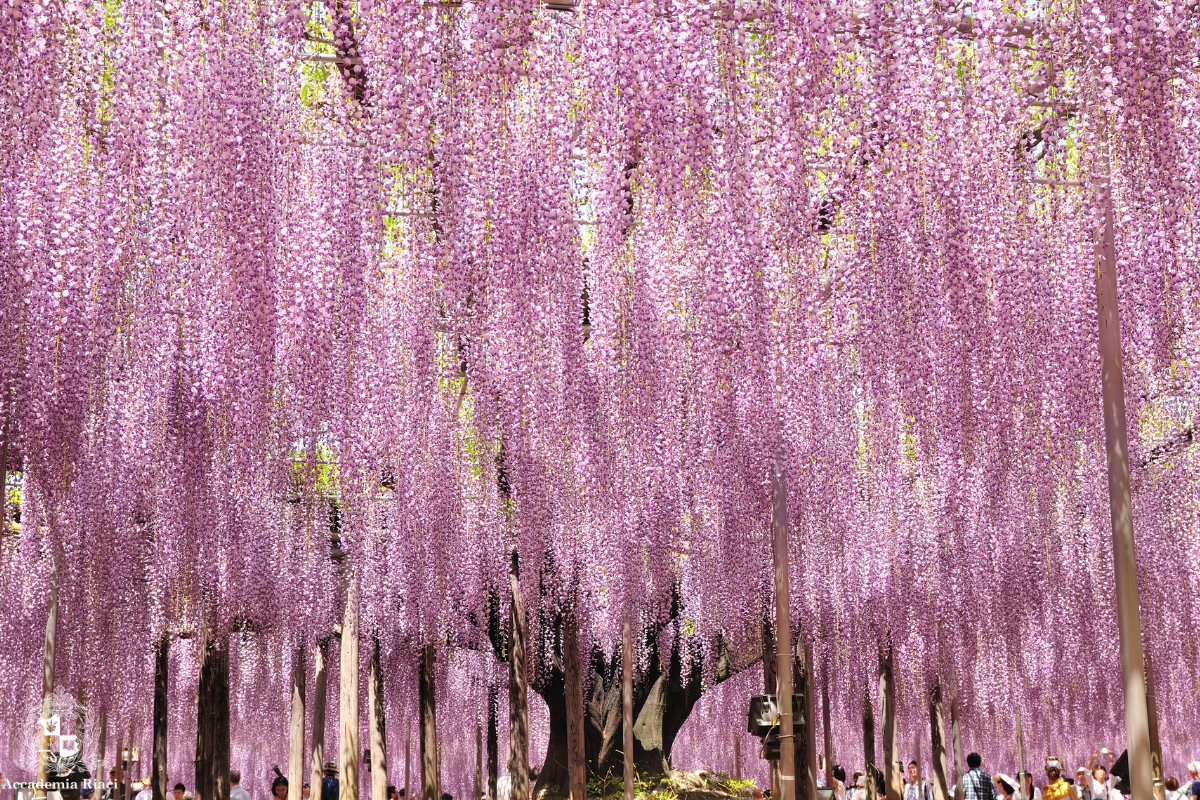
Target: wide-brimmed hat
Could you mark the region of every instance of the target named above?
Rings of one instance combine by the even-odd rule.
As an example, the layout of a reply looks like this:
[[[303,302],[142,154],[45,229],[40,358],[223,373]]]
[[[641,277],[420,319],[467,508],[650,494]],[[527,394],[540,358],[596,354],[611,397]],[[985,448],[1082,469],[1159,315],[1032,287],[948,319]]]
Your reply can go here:
[[[323,767],[323,771],[328,772],[338,772],[338,766],[336,762],[332,761],[326,761]]]

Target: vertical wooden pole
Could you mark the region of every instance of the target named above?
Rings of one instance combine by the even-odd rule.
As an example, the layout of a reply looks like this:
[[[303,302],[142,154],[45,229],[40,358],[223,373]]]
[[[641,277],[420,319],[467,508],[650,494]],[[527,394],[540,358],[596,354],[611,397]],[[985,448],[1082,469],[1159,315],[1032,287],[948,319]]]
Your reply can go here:
[[[732,771],[733,778],[738,781],[742,780],[741,734],[740,728],[735,728],[733,735],[733,747],[734,759]]]
[[[1112,187],[1111,182],[1103,184],[1103,226],[1097,250],[1096,284],[1103,404],[1113,548],[1114,584],[1116,595],[1120,656],[1125,705],[1125,717],[1131,797],[1139,799],[1153,796],[1153,773],[1146,694],[1129,477],[1128,450],[1113,222]]]
[[[1024,750],[1022,717],[1018,712],[1016,722],[1018,761],[1018,769],[1019,773],[1018,778],[1019,787],[1022,797],[1024,794],[1024,780],[1023,775],[1026,770]]]
[[[473,800],[483,800],[483,744],[482,727],[477,721],[476,725],[475,736],[476,753],[475,776]]]
[[[816,768],[814,718],[812,712],[812,695],[813,687],[809,668],[807,647],[797,647],[794,662],[794,698],[797,704],[794,710],[794,726],[797,731],[794,748],[795,752],[795,766],[794,770],[797,800],[816,800]]]
[[[95,800],[99,800],[103,793],[100,787],[100,783],[108,778],[105,768],[106,760],[107,720],[107,706],[102,706],[99,713],[99,737],[97,745],[97,765],[94,779],[96,783],[96,791]]]
[[[489,685],[488,702],[487,739],[486,743],[487,751],[487,800],[497,800],[498,766],[498,695],[497,686],[493,683]]]
[[[526,661],[526,616],[519,581],[519,557],[515,548],[511,557],[510,575],[509,664],[510,737],[509,775],[511,783],[509,800],[529,800],[528,717]]]
[[[631,626],[628,612],[625,612],[622,622],[622,734],[623,756],[624,800],[634,800],[634,760],[632,666],[632,647]]]
[[[369,727],[371,766],[371,800],[387,800],[388,777],[387,772],[386,736],[384,715],[385,705],[384,690],[381,669],[380,645],[376,638],[369,668],[368,684]]]
[[[295,651],[292,680],[289,737],[288,779],[289,783],[288,800],[302,800],[303,795],[305,740],[305,668],[304,647],[302,643]],[[319,785],[314,783],[312,791],[313,800],[319,800]]]
[[[407,720],[405,730],[405,776],[404,783],[406,800],[413,800],[413,794],[411,788],[411,720]]]
[[[951,723],[951,729],[955,775],[955,796],[957,800],[964,800],[964,781],[963,758],[960,727],[957,688],[957,680],[952,670],[950,689]]]
[[[327,693],[327,669],[328,639],[322,638],[318,643],[314,661],[314,694],[312,704],[312,735],[310,765],[310,778],[311,800],[320,800],[323,778],[324,751]]]
[[[1162,756],[1159,735],[1159,729],[1157,713],[1154,674],[1151,656],[1147,651],[1145,656],[1146,691],[1147,703],[1148,726],[1152,760],[1152,776],[1154,797],[1158,800],[1165,800],[1165,791]]]
[[[587,766],[584,739],[584,719],[582,670],[577,619],[571,613],[564,624],[564,648],[565,698],[566,702],[569,800],[586,800],[586,774]]]
[[[940,682],[933,684],[929,692],[929,711],[931,735],[931,762],[933,782],[934,800],[949,800],[950,795],[947,774],[947,763],[945,746],[946,738]]]
[[[875,739],[875,725],[873,707],[868,690],[864,689],[862,708],[862,713],[865,763],[864,768],[867,800],[875,800],[877,793],[876,783],[874,777],[876,768]]]
[[[136,775],[133,756],[134,747],[132,743],[134,739],[133,734],[133,725],[129,725],[125,757],[122,762],[123,766],[122,774],[123,780],[122,790],[124,795],[124,800],[131,800],[132,796],[132,785]],[[216,792],[210,789],[210,797],[215,796]]]
[[[902,800],[903,788],[903,771],[897,769],[898,751],[896,716],[896,705],[892,648],[890,638],[885,649],[879,653],[879,677],[883,719],[883,766],[886,800]]]
[[[774,695],[778,689],[776,647],[773,630],[769,618],[764,618],[762,625],[762,658],[764,685],[764,690],[766,694]],[[771,786],[772,798],[781,797],[781,784],[778,760],[770,760],[768,764]]]
[[[831,727],[831,713],[829,695],[829,671],[831,664],[831,659],[827,659],[822,672],[822,717],[825,763],[825,787],[833,787],[833,770],[834,766]]]
[[[156,649],[153,715],[152,791],[154,800],[164,800],[168,797],[167,780],[168,669],[169,665],[169,635],[165,633],[159,637]]]
[[[787,502],[781,443],[777,439],[772,474],[772,542],[774,569],[774,584],[776,599],[777,681],[779,688],[776,693],[780,719],[780,762],[781,800],[796,800],[795,763],[795,747],[791,692],[791,647],[789,568],[787,537]]]
[[[419,745],[421,776],[421,800],[440,800],[441,792],[438,745],[436,725],[436,677],[435,670],[436,652],[433,644],[422,647],[419,665]]]
[[[359,619],[357,574],[352,571],[348,578],[340,646],[339,756],[338,761],[340,774],[339,791],[339,800],[358,800],[359,756],[359,654],[358,623]]]
[[[56,637],[58,606],[58,585],[56,565],[52,564],[47,605],[44,653],[41,718],[49,722],[51,715],[51,701],[53,690],[56,650]],[[53,743],[48,727],[44,726],[43,734],[38,738],[37,769],[37,783],[33,795],[36,800],[45,800],[47,793],[45,786],[48,779],[48,760]]]

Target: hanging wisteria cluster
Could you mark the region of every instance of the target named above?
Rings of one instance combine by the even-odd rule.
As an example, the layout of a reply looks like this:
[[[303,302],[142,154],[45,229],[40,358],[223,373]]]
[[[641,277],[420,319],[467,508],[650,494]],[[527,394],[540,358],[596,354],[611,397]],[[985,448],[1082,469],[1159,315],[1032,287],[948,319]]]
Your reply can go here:
[[[171,774],[190,774],[200,631],[231,635],[234,761],[259,782],[286,759],[291,666],[337,623],[339,585],[359,582],[364,642],[378,640],[387,690],[389,748],[401,753],[415,706],[418,648],[439,644],[439,687],[469,719],[442,720],[448,787],[470,789],[475,722],[503,674],[485,623],[507,596],[509,553],[519,551],[539,670],[552,658],[548,619],[565,610],[580,619],[586,646],[611,656],[626,612],[639,630],[686,637],[706,687],[715,683],[717,645],[752,665],[771,606],[768,470],[777,438],[785,452],[795,625],[829,687],[836,752],[860,762],[862,693],[876,697],[879,648],[895,647],[902,747],[928,736],[927,691],[935,681],[957,681],[967,748],[1010,758],[1020,712],[1030,753],[1081,756],[1124,740],[1097,352],[1094,237],[1107,184],[1113,193],[1142,623],[1154,666],[1163,749],[1169,766],[1194,757],[1200,614],[1200,471],[1192,442],[1200,361],[1200,10],[1183,0],[1054,0],[1016,5],[989,0],[666,0],[551,2],[528,0],[9,0],[0,14],[0,413],[4,472],[20,476],[19,524],[4,528],[0,566],[0,770],[27,772],[26,716],[40,689],[48,586],[60,587],[58,683],[109,713],[109,730],[147,742],[155,641],[171,636]],[[685,760],[727,770],[746,696],[722,689],[689,723],[729,729],[721,737],[684,733]],[[535,742],[549,724],[535,711]]]

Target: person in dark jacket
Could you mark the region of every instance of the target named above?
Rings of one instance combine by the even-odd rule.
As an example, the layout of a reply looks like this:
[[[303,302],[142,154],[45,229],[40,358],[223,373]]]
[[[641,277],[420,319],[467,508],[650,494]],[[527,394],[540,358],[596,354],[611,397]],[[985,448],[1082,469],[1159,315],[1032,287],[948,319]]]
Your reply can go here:
[[[338,800],[340,789],[338,774],[338,768],[336,762],[330,761],[324,762],[324,775],[321,786],[321,800]]]

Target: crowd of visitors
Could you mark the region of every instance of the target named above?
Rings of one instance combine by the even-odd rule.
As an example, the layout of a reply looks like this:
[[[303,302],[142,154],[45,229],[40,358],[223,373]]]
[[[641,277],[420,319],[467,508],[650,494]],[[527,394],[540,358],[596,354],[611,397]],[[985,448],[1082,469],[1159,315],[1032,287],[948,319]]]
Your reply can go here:
[[[1061,758],[1050,756],[1044,760],[1045,779],[1036,781],[1031,773],[1017,771],[1015,778],[1003,772],[991,773],[984,770],[981,755],[972,751],[967,757],[967,768],[962,777],[962,800],[1127,800],[1120,789],[1120,781],[1111,774],[1114,760],[1112,751],[1105,748],[1094,752],[1086,764],[1077,767],[1073,778],[1067,774]],[[1165,800],[1200,800],[1200,760],[1187,764],[1188,778],[1181,782],[1178,777],[1171,776],[1164,778]],[[835,800],[867,800],[867,779],[863,772],[855,771],[847,783],[845,769],[839,765],[832,769],[832,794]],[[903,800],[934,800],[933,783],[921,775],[919,763],[910,761],[904,773]],[[883,776],[876,770],[876,795],[882,799],[884,793]],[[823,772],[818,772],[818,784],[824,787]]]

